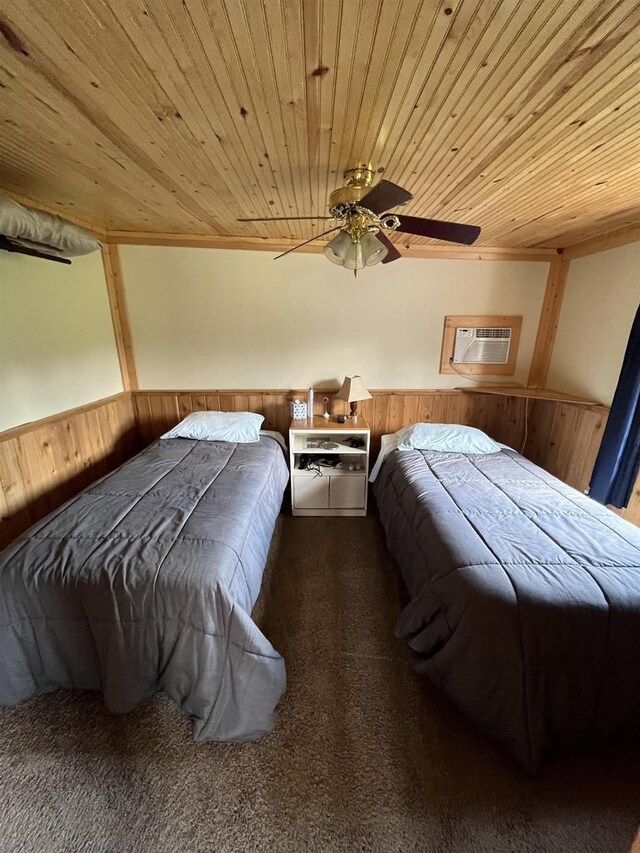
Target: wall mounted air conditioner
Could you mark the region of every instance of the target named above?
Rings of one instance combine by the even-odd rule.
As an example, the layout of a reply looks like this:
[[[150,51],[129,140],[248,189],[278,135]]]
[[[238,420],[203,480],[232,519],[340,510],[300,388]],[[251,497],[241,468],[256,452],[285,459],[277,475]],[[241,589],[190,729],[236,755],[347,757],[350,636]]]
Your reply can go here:
[[[508,359],[512,333],[512,328],[456,328],[453,363],[458,364],[508,364]]]

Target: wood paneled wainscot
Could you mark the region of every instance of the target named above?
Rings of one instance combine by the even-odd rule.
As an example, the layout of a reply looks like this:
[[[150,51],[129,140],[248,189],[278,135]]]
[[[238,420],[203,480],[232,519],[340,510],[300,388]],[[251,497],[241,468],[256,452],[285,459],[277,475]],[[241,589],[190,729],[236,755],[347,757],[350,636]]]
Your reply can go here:
[[[96,480],[116,467],[136,452],[138,443],[132,402],[129,394],[123,393],[0,433],[0,509],[2,517],[0,524],[0,548],[4,546],[30,526]]]
[[[604,406],[588,406],[548,400],[529,400],[528,435],[524,455],[566,483],[582,491],[588,487],[610,410]],[[628,508],[622,510],[611,508],[623,517],[635,524],[640,526],[640,475],[638,476]]]
[[[496,440],[521,451],[524,446],[524,455],[565,482],[581,490],[588,487],[609,411],[605,406],[568,403],[556,400],[527,400],[523,397],[494,395],[479,393],[470,394],[457,390],[372,390],[372,399],[361,402],[359,407],[371,429],[372,460],[377,455],[381,435],[393,432],[414,422],[459,423],[480,428]],[[296,396],[304,398],[303,390],[264,390],[258,391],[218,390],[214,391],[134,391],[134,406],[142,441],[148,444],[190,412],[198,410],[253,411],[265,415],[264,429],[277,429],[286,437],[289,421],[289,399]],[[640,477],[629,506],[619,514],[636,524],[640,524]],[[314,411],[316,417],[322,414],[322,390],[316,389]],[[331,401],[332,413],[345,413],[347,404]],[[330,398],[335,391],[325,391]]]
[[[394,432],[404,426],[415,422],[458,423],[480,427],[499,441],[518,448],[523,436],[525,402],[508,397],[492,397],[488,395],[467,395],[457,390],[372,390],[372,399],[359,403],[359,410],[371,428],[372,450],[377,453],[381,434]],[[304,399],[305,392],[300,390],[217,390],[213,391],[137,391],[133,393],[135,412],[142,440],[146,445],[169,429],[190,412],[199,410],[250,411],[265,415],[264,428],[278,430],[286,437],[290,421],[289,400],[297,396]],[[323,413],[322,395],[332,396],[335,392],[316,389],[314,413],[318,417]],[[331,410],[334,414],[347,413],[347,403],[331,400]]]
[[[283,390],[223,391],[141,391],[125,393],[0,433],[0,547],[101,476],[116,467],[192,411],[206,409],[228,411],[252,410],[265,415],[264,427],[287,433],[289,422],[289,399],[305,392]],[[608,415],[607,407],[578,405],[564,402],[482,394],[468,394],[455,390],[374,390],[371,399],[360,404],[361,411],[371,428],[373,456],[378,451],[380,436],[417,421],[461,423],[479,427],[497,440],[520,450],[526,434],[525,455],[567,483],[583,491],[588,485]],[[629,506],[621,515],[636,524],[640,524],[640,477]],[[315,415],[322,414],[321,392],[316,394]],[[336,402],[333,411],[338,414],[347,404]]]

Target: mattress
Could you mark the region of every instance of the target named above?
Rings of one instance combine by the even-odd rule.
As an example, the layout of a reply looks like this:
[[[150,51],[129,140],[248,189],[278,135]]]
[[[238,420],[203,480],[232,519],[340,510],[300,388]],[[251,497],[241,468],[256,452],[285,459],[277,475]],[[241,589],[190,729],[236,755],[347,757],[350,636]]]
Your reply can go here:
[[[263,435],[255,445],[185,440],[159,440],[27,531],[0,554],[0,704],[13,705],[36,695],[61,688],[102,691],[107,708],[116,714],[128,711],[159,690],[165,692],[192,718],[195,740],[252,740],[273,728],[275,708],[285,688],[285,662],[251,619],[288,473],[282,449],[274,439]]]
[[[415,652],[416,664],[482,732],[501,742],[526,769],[536,770],[546,750],[573,748],[639,725],[640,714],[640,530],[511,450],[479,456],[413,450],[406,452],[394,450],[384,462],[374,488],[388,544],[401,569],[410,600],[397,623],[397,632]]]

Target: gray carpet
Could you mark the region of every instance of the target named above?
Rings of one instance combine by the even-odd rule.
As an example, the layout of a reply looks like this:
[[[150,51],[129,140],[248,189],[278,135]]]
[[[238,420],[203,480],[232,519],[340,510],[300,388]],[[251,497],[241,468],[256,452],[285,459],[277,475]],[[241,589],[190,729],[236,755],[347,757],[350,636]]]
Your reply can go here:
[[[289,684],[276,731],[259,743],[242,745],[193,745],[187,720],[161,696],[125,717],[111,717],[95,695],[53,694],[0,713],[0,851],[12,851],[104,851],[144,853],[278,851],[422,851],[426,853],[629,852],[640,820],[640,749],[620,746],[587,755],[557,758],[536,779],[529,778],[475,732],[411,670],[405,648],[393,638],[393,624],[402,604],[396,569],[386,552],[377,519],[284,518],[280,520],[258,609],[260,625],[287,660]]]

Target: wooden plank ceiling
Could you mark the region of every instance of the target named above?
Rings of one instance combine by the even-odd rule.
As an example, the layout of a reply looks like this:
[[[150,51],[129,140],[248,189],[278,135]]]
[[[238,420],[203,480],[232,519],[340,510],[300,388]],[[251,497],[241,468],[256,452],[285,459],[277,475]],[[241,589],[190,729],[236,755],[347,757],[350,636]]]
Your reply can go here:
[[[0,5],[0,186],[9,192],[107,230],[305,238],[324,229],[322,223],[242,224],[237,216],[325,215],[329,191],[340,184],[344,168],[371,161],[379,173],[413,191],[414,199],[402,212],[478,224],[484,229],[478,245],[507,247],[566,246],[640,221],[640,4],[633,0],[214,0],[15,0]],[[402,243],[429,241],[403,237]]]

